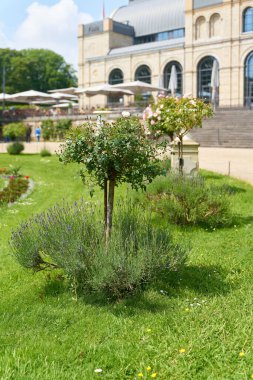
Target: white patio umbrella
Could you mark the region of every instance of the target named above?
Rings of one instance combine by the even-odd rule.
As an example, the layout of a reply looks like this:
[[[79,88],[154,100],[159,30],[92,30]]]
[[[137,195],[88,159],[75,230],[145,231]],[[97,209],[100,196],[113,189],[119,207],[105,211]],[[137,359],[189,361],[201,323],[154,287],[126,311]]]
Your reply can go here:
[[[59,100],[78,100],[78,97],[75,95],[70,94],[61,92],[56,92],[51,94],[50,94],[54,99]]]
[[[163,86],[164,79],[162,74],[161,73],[158,77],[158,87],[160,88],[164,87]],[[163,94],[164,94],[164,89],[163,91],[159,90],[158,93],[158,95]]]
[[[174,96],[177,88],[178,88],[178,81],[176,67],[175,65],[172,65],[170,77],[168,88],[171,92],[172,96]]]
[[[79,88],[75,87],[68,87],[70,88],[66,88],[58,89],[50,90],[47,92],[52,93],[57,93],[72,94],[72,95],[76,93],[76,90]]]
[[[120,87],[121,88],[107,84],[103,84],[103,85],[94,86],[81,89],[81,88],[76,91],[77,94],[85,93],[87,96],[104,95],[112,95],[110,94],[119,95],[132,95],[135,93],[131,91]]]
[[[76,108],[80,106],[78,104],[73,102],[68,102],[70,103],[62,103],[53,105],[52,108],[67,108],[71,107]]]
[[[7,100],[11,95],[4,93],[0,93],[0,101]]]
[[[8,99],[5,99],[9,102],[26,103],[32,103],[32,102],[37,100],[38,101],[49,100],[53,99],[51,95],[46,93],[33,90],[28,90],[30,91],[26,91],[14,94],[9,96]]]
[[[213,63],[211,79],[212,94],[211,97],[212,102],[215,106],[216,101],[216,97],[219,86],[219,70],[218,61],[216,60],[214,60]]]
[[[148,83],[141,81],[135,81],[131,82],[126,82],[115,85],[112,86],[116,88],[126,89],[131,91],[135,94],[143,93],[147,92],[158,91],[166,91],[166,89],[162,87],[156,86],[154,86]]]

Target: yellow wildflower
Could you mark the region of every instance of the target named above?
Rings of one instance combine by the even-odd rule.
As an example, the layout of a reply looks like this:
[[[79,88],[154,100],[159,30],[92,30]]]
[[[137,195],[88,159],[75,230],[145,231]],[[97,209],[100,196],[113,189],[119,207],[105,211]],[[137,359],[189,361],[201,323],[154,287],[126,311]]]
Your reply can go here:
[[[244,357],[245,355],[245,353],[244,352],[240,352],[239,355],[240,357]]]
[[[138,373],[138,377],[143,377],[144,376],[143,373]]]
[[[150,332],[151,332],[151,329],[149,328],[145,331]]]
[[[151,371],[152,367],[151,369],[151,366],[149,366],[146,368],[148,372]]]
[[[185,353],[187,351],[183,348],[181,348],[180,350],[179,348],[179,353]]]
[[[251,378],[253,379],[253,374],[251,374]]]
[[[157,377],[157,373],[152,373],[151,376],[151,378],[156,378]]]

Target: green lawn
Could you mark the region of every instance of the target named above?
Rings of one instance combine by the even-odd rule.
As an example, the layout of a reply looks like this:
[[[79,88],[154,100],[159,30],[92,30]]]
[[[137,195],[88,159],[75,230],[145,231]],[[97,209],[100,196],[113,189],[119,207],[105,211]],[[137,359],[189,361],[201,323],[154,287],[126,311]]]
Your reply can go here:
[[[32,194],[14,206],[0,208],[0,380],[29,380],[85,380],[102,379],[121,380],[142,378],[151,379],[151,373],[157,373],[157,379],[164,380],[207,379],[214,380],[235,380],[250,379],[253,370],[253,188],[242,182],[205,172],[206,178],[218,184],[227,183],[236,191],[232,197],[234,208],[238,215],[236,225],[230,229],[210,230],[170,226],[175,238],[189,242],[192,248],[185,267],[159,283],[152,285],[144,294],[116,303],[100,302],[91,297],[76,299],[59,277],[45,273],[34,274],[21,268],[10,254],[8,242],[12,228],[34,213],[40,212],[63,198],[73,200],[83,196],[89,199],[89,191],[82,184],[78,176],[78,165],[62,166],[55,157],[42,158],[36,155],[11,156],[0,154],[0,167],[5,167],[9,164],[22,165],[22,173],[31,177],[36,182]],[[116,196],[125,192],[125,187],[117,190]],[[93,372],[98,368],[104,370],[100,375]],[[99,190],[95,195],[95,200],[102,196]],[[149,373],[145,368],[149,366],[153,367]],[[144,377],[137,377],[142,372]]]

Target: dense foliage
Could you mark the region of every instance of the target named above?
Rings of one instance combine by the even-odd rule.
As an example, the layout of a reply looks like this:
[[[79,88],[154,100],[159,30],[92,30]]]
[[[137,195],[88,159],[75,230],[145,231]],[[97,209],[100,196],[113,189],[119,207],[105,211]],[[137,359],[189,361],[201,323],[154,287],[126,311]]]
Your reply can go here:
[[[72,125],[72,121],[68,119],[60,119],[56,121],[55,121],[51,119],[47,119],[42,121],[41,126],[42,130],[42,134],[45,141],[52,140],[62,140],[71,127]]]
[[[24,138],[26,133],[26,129],[25,125],[21,122],[17,123],[10,123],[3,126],[3,135],[4,137],[8,137],[11,141],[13,141]]]
[[[75,287],[81,291],[102,293],[108,297],[117,298],[133,293],[142,287],[163,270],[170,271],[176,268],[184,261],[186,252],[180,246],[172,244],[171,238],[167,230],[152,227],[151,218],[135,205],[121,206],[116,214],[115,226],[111,238],[105,247],[103,236],[103,224],[98,221],[97,209],[88,205],[86,201],[79,201],[71,205],[67,204],[57,205],[43,213],[21,224],[19,228],[12,233],[11,244],[14,253],[19,263],[25,267],[38,271],[45,269],[62,268]]]
[[[173,223],[181,225],[201,225],[211,227],[220,227],[230,225],[232,221],[233,217],[231,209],[231,202],[228,191],[225,187],[219,187],[211,185],[207,185],[204,179],[199,176],[193,177],[180,175],[172,173],[165,178],[161,178],[152,185],[147,196],[151,203],[153,210],[160,213],[165,218]]]
[[[178,148],[179,170],[182,174],[183,170],[183,138],[188,132],[194,128],[201,128],[203,119],[213,116],[212,106],[199,99],[166,97],[160,96],[157,104],[148,107],[144,112],[143,116],[147,123],[152,133],[158,136],[161,135],[168,135],[172,141],[176,135],[178,139]]]
[[[129,118],[121,117],[114,123],[103,123],[99,127],[89,123],[78,129],[73,129],[69,135],[65,145],[61,147],[60,161],[66,164],[72,162],[76,162],[84,165],[85,169],[81,174],[84,180],[87,174],[92,176],[94,180],[104,191],[104,219],[107,236],[110,232],[112,225],[112,218],[115,187],[124,182],[131,184],[132,188],[137,189],[145,189],[147,183],[152,182],[153,178],[159,173],[160,169],[156,155],[156,151],[150,140],[148,140],[145,134],[144,129],[138,118]]]
[[[19,142],[14,142],[10,144],[9,144],[7,148],[7,152],[11,155],[17,155],[21,153],[25,148],[24,149],[24,144]]]
[[[203,119],[210,117],[213,115],[212,106],[199,99],[185,98],[163,97],[160,96],[157,104],[154,104],[152,107],[145,111],[144,117],[147,121],[152,132],[160,133],[169,135],[173,132],[177,137],[183,136],[189,132],[193,128],[201,128]]]
[[[77,80],[74,69],[64,61],[63,57],[50,50],[40,49],[29,49],[17,51],[10,49],[0,49],[0,72],[2,73],[5,67],[6,84],[5,93],[14,93],[33,89],[34,90],[45,92],[52,89],[69,87],[77,85]]]

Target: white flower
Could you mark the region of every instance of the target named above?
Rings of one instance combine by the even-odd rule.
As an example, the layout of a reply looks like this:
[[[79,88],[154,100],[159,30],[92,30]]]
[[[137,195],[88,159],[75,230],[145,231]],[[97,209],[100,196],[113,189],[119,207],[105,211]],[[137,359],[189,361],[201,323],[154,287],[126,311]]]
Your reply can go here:
[[[100,368],[96,369],[93,371],[96,373],[102,373],[104,371]]]
[[[123,117],[126,118],[131,116],[130,112],[126,111],[123,111],[122,114]]]

